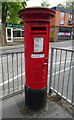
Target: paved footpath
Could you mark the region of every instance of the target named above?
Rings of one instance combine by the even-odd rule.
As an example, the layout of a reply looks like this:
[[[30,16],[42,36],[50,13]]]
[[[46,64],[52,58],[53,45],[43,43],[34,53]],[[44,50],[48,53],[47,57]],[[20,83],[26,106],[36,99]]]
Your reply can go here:
[[[59,119],[60,120],[60,118],[67,118],[66,120],[73,120],[73,117],[72,112],[70,112],[63,106],[59,103],[59,105],[57,102],[51,101],[49,98],[47,101],[47,105],[45,109],[46,110],[39,111],[41,112],[37,112],[29,110],[28,111],[25,107],[24,109],[25,99],[24,92],[23,94],[19,94],[15,96],[9,98],[2,101],[2,118],[27,118],[25,119],[30,118],[59,118]],[[63,120],[65,119],[61,119]]]
[[[0,50],[6,50],[11,49],[15,49],[24,47],[24,46],[23,42],[22,44],[17,44],[6,46],[0,46]]]

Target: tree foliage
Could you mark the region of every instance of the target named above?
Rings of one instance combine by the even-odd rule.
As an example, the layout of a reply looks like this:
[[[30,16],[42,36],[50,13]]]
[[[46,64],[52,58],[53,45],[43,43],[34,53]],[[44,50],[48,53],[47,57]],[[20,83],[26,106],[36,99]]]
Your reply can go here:
[[[66,1],[64,4],[60,4],[57,6],[64,8],[70,9],[74,9],[74,1],[68,0],[70,1]]]
[[[25,2],[2,2],[2,23],[8,22],[11,23],[19,23],[20,22],[20,18],[18,16],[18,11],[26,7],[27,6],[27,2],[28,0],[23,1]]]
[[[48,0],[44,0],[41,4],[42,7],[49,7],[50,5],[48,2]]]

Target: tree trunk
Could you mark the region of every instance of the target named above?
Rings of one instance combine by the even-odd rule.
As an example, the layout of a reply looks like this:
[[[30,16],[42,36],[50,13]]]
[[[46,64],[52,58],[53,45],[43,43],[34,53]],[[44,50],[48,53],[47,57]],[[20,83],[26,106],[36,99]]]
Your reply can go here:
[[[6,43],[6,23],[2,23],[1,26],[1,38],[0,43],[2,44]]]

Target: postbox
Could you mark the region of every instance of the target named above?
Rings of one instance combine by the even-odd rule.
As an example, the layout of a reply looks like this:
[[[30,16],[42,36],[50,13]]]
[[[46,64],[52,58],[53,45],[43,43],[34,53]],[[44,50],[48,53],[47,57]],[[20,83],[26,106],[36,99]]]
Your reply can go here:
[[[23,19],[24,21],[24,42],[25,64],[25,74],[26,78],[25,85],[25,102],[26,106],[27,106],[34,110],[38,110],[44,108],[46,106],[47,96],[47,82],[48,68],[48,64],[49,46],[49,42],[50,36],[49,38],[50,30],[50,19],[54,17],[55,11],[51,9],[47,8],[39,7],[32,7],[28,8],[24,8],[24,9],[19,11],[19,17]]]

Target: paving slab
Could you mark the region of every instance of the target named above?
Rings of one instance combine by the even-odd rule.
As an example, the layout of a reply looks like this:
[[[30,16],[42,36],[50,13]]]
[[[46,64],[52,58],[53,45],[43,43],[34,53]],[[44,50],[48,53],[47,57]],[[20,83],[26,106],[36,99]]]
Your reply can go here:
[[[47,104],[45,109],[41,111],[37,112],[29,110],[30,111],[24,112],[20,112],[24,109],[23,108],[25,109],[24,105],[25,107],[25,94],[23,93],[24,94],[19,94],[15,96],[8,98],[2,101],[2,118],[72,118],[72,120],[73,120],[73,116],[72,116],[71,112],[70,112],[63,107],[61,107],[63,106],[59,104],[50,100],[50,99],[47,100]]]

